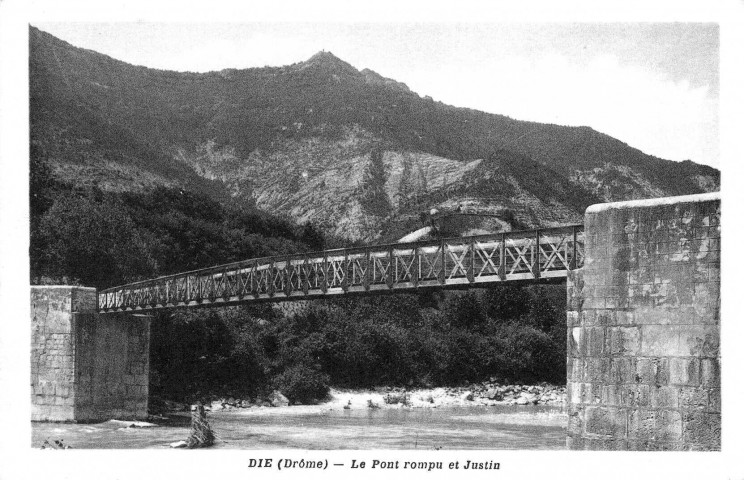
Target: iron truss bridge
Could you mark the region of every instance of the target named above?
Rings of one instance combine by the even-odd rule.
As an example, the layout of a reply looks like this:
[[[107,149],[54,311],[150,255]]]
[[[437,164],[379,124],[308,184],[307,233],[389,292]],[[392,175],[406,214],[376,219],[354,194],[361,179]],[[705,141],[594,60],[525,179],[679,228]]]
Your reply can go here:
[[[104,290],[98,292],[98,312],[147,311],[165,308],[236,304],[257,301],[277,301],[309,299],[341,294],[401,291],[425,287],[452,288],[512,281],[534,281],[542,279],[565,278],[567,271],[582,267],[584,256],[584,237],[582,224],[567,227],[453,238],[434,241],[367,246],[253,259],[129,284]]]

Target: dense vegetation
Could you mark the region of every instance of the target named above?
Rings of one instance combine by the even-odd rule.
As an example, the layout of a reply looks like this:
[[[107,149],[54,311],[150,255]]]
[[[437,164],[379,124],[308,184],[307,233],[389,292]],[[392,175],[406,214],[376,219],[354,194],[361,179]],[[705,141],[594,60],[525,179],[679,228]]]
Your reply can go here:
[[[350,387],[369,387],[383,385],[421,386],[456,385],[492,378],[505,382],[565,382],[565,286],[502,287],[454,293],[395,294],[384,297],[313,301],[297,315],[288,317],[267,305],[197,311],[181,311],[159,316],[153,323],[152,367],[159,373],[152,386],[153,395],[186,400],[217,394],[242,398],[263,395],[272,388],[278,388],[291,400],[304,403],[323,396],[327,384]]]
[[[152,324],[151,361],[151,392],[159,398],[188,400],[216,395],[261,395],[277,387],[294,402],[307,402],[323,397],[330,385],[363,387],[379,385],[447,385],[496,377],[506,381],[565,381],[565,288],[544,286],[526,288],[509,287],[458,293],[424,292],[418,295],[392,295],[380,297],[315,301],[292,317],[267,304],[228,308],[158,313]],[[179,189],[161,187],[142,193],[111,193],[92,187],[78,188],[55,181],[39,146],[31,147],[31,261],[32,283],[75,283],[101,288],[134,280],[251,257],[322,248],[327,240],[310,225],[299,227],[252,209],[235,210],[208,198]]]
[[[310,224],[297,226],[252,208],[228,207],[208,197],[177,188],[157,187],[144,193],[125,192],[119,193],[106,192],[96,187],[76,187],[56,181],[49,170],[42,148],[31,146],[31,276],[34,283],[76,283],[102,288],[163,274],[169,274],[249,258],[278,254],[323,249],[325,238]]]

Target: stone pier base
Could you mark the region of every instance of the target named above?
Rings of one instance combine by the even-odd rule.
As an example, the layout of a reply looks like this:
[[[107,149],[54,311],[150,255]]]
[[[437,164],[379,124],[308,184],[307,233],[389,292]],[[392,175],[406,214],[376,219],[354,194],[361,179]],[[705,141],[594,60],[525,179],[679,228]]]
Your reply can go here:
[[[613,450],[720,450],[721,429],[720,322],[720,197],[716,194],[701,195],[599,205],[587,209],[585,220],[585,263],[582,269],[568,274],[568,386],[569,420],[567,446],[572,449]]]
[[[96,290],[91,288],[63,286],[33,286],[31,290],[31,324],[32,334],[31,357],[32,421],[86,422],[113,419],[146,419],[148,397],[150,317],[130,314],[110,314],[100,315],[96,313]]]

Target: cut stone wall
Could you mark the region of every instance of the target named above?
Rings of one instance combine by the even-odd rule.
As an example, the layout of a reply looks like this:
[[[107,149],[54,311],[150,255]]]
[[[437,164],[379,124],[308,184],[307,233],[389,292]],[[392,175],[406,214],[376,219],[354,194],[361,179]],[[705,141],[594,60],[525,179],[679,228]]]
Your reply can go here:
[[[567,361],[569,417],[567,446],[572,449],[613,450],[720,450],[721,427],[720,376],[720,198],[717,193],[654,200],[597,205],[586,210],[585,221],[586,256],[583,269],[569,273],[567,316],[568,324]]]
[[[91,288],[60,286],[36,286],[31,288],[31,320],[32,336],[31,355],[32,421],[96,421],[114,418],[127,419],[140,419],[147,417],[150,317],[127,314],[95,314],[96,290]]]

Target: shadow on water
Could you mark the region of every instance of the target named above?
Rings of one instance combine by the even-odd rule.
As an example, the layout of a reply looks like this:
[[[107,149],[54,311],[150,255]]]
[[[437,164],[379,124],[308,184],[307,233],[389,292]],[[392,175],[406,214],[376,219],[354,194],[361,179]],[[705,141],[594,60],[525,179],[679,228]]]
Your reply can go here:
[[[463,407],[379,409],[323,410],[294,407],[284,408],[257,408],[210,413],[208,419],[219,438],[215,448],[250,449],[422,449],[497,449],[553,450],[565,448],[567,413],[559,407],[541,407],[498,406],[493,407]],[[167,419],[154,421],[159,426],[148,428],[127,428],[116,422],[83,425],[71,424],[33,423],[32,445],[37,448],[47,439],[62,439],[74,448],[167,448],[170,443],[185,439],[189,432],[189,413],[170,414]]]

